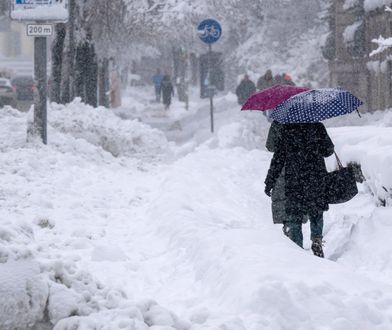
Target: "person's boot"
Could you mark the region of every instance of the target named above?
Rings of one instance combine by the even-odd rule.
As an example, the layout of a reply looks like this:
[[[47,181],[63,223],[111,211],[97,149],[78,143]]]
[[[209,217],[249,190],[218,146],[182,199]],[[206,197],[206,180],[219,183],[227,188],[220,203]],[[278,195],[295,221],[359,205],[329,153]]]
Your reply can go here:
[[[313,239],[312,240],[312,244],[311,248],[312,250],[314,255],[324,259],[323,244],[322,238],[315,238]]]

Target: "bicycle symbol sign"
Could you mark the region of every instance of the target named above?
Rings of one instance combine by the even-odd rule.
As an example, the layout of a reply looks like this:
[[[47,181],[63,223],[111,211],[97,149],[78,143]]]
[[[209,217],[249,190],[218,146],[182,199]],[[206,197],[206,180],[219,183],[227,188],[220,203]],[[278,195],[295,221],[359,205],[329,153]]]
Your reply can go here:
[[[215,20],[211,19],[209,19],[202,21],[198,26],[197,31],[200,39],[205,43],[210,44],[214,43],[219,40],[222,34],[222,29],[219,23]]]

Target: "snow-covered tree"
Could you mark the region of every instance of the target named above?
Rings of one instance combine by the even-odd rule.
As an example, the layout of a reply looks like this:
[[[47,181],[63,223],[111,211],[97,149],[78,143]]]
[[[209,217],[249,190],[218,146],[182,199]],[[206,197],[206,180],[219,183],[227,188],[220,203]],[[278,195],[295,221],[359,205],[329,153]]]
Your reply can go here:
[[[376,43],[378,46],[378,48],[370,53],[370,56],[374,56],[375,55],[383,52],[387,49],[391,48],[392,46],[392,37],[384,38],[386,37],[381,36],[380,35],[378,39],[373,39],[372,42]],[[386,6],[385,10],[390,13],[392,12],[392,10],[390,7]]]

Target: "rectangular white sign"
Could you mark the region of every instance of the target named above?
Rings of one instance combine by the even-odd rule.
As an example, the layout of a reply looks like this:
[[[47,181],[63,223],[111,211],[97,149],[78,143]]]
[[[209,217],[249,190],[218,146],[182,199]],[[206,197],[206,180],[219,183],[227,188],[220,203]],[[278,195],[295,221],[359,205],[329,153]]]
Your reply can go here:
[[[27,35],[30,36],[37,36],[35,37],[44,36],[51,36],[53,33],[53,26],[49,24],[27,24],[26,29],[27,27]]]
[[[52,22],[65,22],[68,20],[69,16],[68,0],[11,0],[12,4],[11,11],[11,18],[15,20],[23,21],[27,21]],[[1,2],[6,0],[0,0]]]

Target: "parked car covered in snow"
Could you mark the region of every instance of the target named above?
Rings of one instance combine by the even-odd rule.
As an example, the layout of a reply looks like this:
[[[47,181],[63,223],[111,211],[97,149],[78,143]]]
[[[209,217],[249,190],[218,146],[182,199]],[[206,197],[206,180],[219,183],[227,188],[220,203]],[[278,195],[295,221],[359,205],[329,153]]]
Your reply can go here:
[[[33,101],[34,99],[34,95],[36,92],[36,88],[35,83],[33,77],[29,76],[15,76],[11,81],[12,85],[14,88],[16,92],[18,101]]]
[[[17,102],[17,98],[15,90],[12,85],[10,80],[5,78],[0,78],[0,107],[2,107],[5,105],[9,105],[15,108],[16,108]]]

